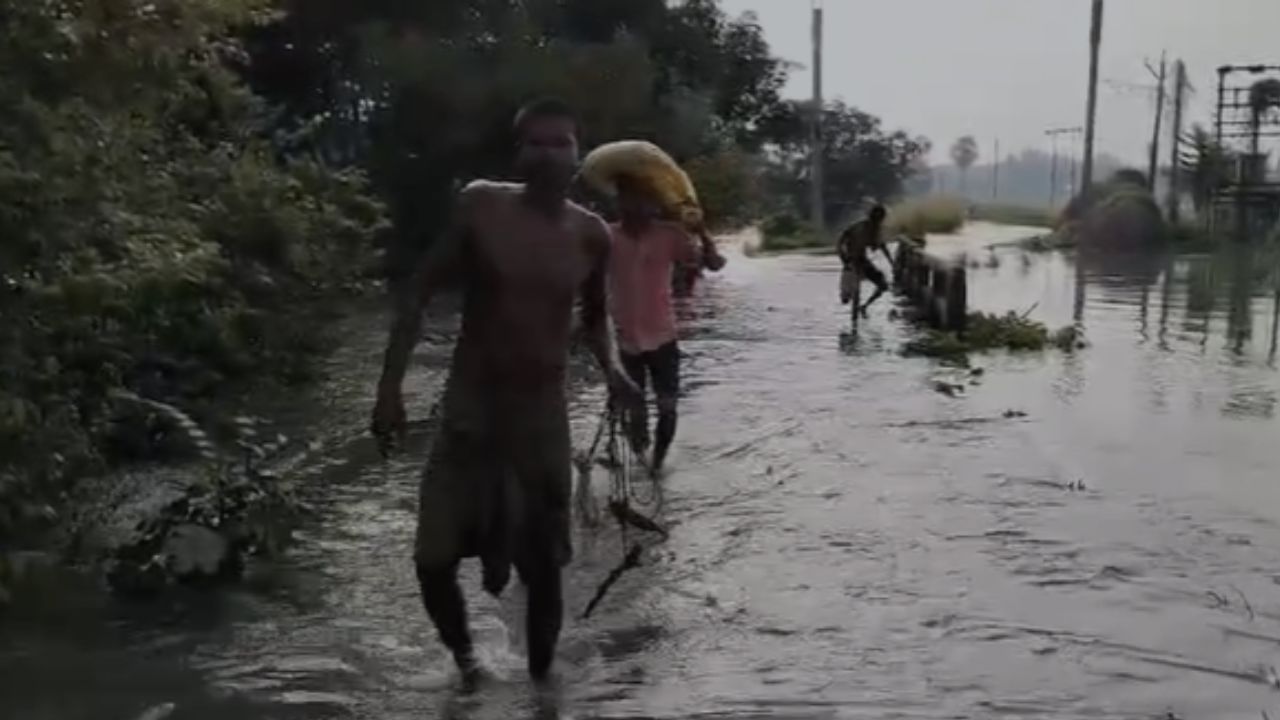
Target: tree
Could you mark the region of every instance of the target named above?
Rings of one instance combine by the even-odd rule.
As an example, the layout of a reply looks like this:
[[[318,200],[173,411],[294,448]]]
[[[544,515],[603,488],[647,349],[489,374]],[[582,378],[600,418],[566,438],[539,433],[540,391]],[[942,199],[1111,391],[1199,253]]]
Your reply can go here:
[[[256,0],[68,0],[49,2],[0,0],[0,66],[0,275],[0,484],[0,510],[12,489],[37,484],[55,497],[64,480],[101,461],[111,425],[112,397],[123,389],[153,399],[186,403],[227,393],[229,379],[296,378],[320,340],[308,300],[353,281],[370,265],[372,244],[381,227],[381,208],[367,196],[359,173],[334,171],[309,157],[280,162],[263,132],[264,107],[227,68],[239,53],[235,30],[260,21],[269,8]],[[5,542],[4,520],[0,518],[0,546]]]
[[[867,200],[888,201],[902,194],[904,181],[918,170],[920,160],[929,150],[929,140],[899,131],[888,132],[883,129],[879,118],[838,102],[826,106],[823,122],[825,142],[823,164],[827,192],[825,214],[829,224],[838,224],[860,210]],[[808,140],[801,110],[797,105],[790,122],[777,125],[782,142],[774,149],[773,160],[766,179],[771,194],[788,199],[791,211],[796,211],[807,203],[809,184]]]
[[[452,191],[460,180],[503,172],[510,144],[510,117],[519,104],[533,94],[563,95],[582,114],[585,146],[626,137],[655,141],[683,163],[734,148],[753,153],[772,141],[786,106],[780,95],[787,67],[772,54],[755,17],[728,18],[715,0],[688,0],[674,4],[661,0],[371,0],[359,4],[328,0],[283,0],[286,12],[269,26],[248,32],[253,61],[242,69],[253,87],[279,102],[278,124],[291,142],[287,150],[316,150],[330,158],[366,167],[392,211],[402,252],[415,253],[446,224]],[[394,258],[392,267],[408,265]]]
[[[971,135],[961,136],[952,146],[950,152],[952,160],[961,173],[961,194],[964,195],[968,170],[977,160],[979,156],[978,144]]]
[[[1214,194],[1217,190],[1228,182],[1233,159],[1232,154],[1215,140],[1212,134],[1199,124],[1192,127],[1189,154],[1184,160],[1183,171],[1186,175],[1184,186],[1189,188],[1195,209],[1198,215],[1207,210]]]

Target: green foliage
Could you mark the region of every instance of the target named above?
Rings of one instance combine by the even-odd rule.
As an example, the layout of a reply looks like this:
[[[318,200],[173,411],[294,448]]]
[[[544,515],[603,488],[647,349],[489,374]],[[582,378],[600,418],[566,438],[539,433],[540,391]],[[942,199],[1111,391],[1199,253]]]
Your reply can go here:
[[[813,228],[811,224],[790,213],[779,213],[770,216],[761,224],[762,241],[760,249],[766,252],[782,252],[827,247],[834,247],[833,243],[825,238]]]
[[[1011,352],[1039,351],[1052,347],[1068,352],[1083,348],[1085,344],[1076,327],[1067,327],[1052,333],[1046,326],[1023,315],[1011,312],[1001,316],[977,312],[969,315],[964,334],[928,329],[918,337],[908,342],[902,352],[909,356],[920,356],[962,361],[971,353],[1004,349]]]
[[[294,525],[304,508],[280,478],[261,467],[263,461],[281,452],[288,442],[287,437],[260,438],[257,418],[237,417],[237,444],[243,457],[225,464],[211,457],[201,480],[188,486],[183,493],[137,526],[131,539],[113,550],[109,559],[108,580],[115,591],[133,595],[152,594],[176,583],[206,583],[238,579],[248,556],[277,556],[289,540]],[[171,406],[166,412],[182,417],[187,425],[195,422]]]
[[[900,131],[887,132],[876,117],[841,103],[833,103],[825,109],[823,121],[824,148],[825,212],[828,226],[844,223],[867,199],[888,200],[901,195],[905,180],[918,170],[920,160],[929,150],[929,141]],[[795,104],[775,120],[778,146],[765,176],[768,194],[782,200],[783,209],[791,211],[809,207],[810,179],[809,135],[802,106]]]
[[[962,199],[946,196],[928,196],[920,198],[910,198],[899,203],[891,208],[887,222],[890,232],[904,234],[910,237],[922,237],[928,234],[948,234],[956,232],[962,228],[966,220],[967,205]]]
[[[102,463],[102,442],[113,425],[113,391],[125,386],[148,396],[181,400],[212,396],[226,380],[297,372],[299,359],[318,345],[303,301],[358,280],[370,263],[370,251],[383,227],[381,207],[369,200],[358,174],[332,172],[311,159],[282,163],[261,132],[262,107],[226,67],[239,56],[232,32],[266,18],[266,3],[249,0],[0,0],[0,63],[7,69],[0,83],[0,315],[0,478],[0,507],[11,507],[24,497],[54,497],[65,481]],[[17,529],[0,521],[0,538]]]
[[[760,171],[756,160],[744,151],[734,148],[729,148],[696,157],[685,166],[697,191],[709,224],[714,227],[723,228],[741,227],[756,217],[762,203]]]
[[[520,104],[534,95],[555,94],[569,101],[581,115],[584,149],[618,139],[646,139],[663,147],[696,176],[713,223],[737,224],[754,212],[757,174],[746,158],[766,143],[780,109],[786,67],[771,52],[754,17],[728,18],[714,0],[668,3],[661,0],[534,0],[518,3],[477,0],[389,1],[376,3],[288,0],[278,21],[249,31],[248,45],[254,61],[244,69],[251,86],[284,106],[277,124],[297,145],[367,167],[393,213],[401,253],[414,254],[445,226],[456,183],[480,176],[504,176],[512,147],[511,118]]]

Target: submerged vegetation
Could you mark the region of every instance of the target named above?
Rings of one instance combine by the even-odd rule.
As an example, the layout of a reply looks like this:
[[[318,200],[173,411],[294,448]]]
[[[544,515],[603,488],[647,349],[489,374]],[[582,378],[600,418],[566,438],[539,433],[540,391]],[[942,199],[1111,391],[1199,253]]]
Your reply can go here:
[[[1069,326],[1052,333],[1048,327],[1024,314],[1010,312],[1002,316],[977,312],[968,315],[966,330],[962,333],[925,328],[918,337],[908,342],[903,350],[904,355],[930,357],[963,362],[969,354],[1001,350],[1016,352],[1039,351],[1054,348],[1070,353],[1085,346],[1077,327]]]

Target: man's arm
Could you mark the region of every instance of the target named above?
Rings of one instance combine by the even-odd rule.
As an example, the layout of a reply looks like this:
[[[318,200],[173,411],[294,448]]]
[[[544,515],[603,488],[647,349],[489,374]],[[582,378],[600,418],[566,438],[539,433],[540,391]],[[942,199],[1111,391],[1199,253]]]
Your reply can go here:
[[[842,232],[837,241],[837,254],[843,265],[847,267],[851,264],[852,260],[849,246],[852,233],[850,228]]]
[[[886,242],[881,240],[879,244],[879,249],[891,267],[895,267],[895,262]]]
[[[696,265],[716,272],[720,270],[726,265],[727,261],[720,253],[714,242],[705,228],[699,227],[691,234],[683,225],[671,224],[676,240],[675,261],[684,265]]]
[[[700,242],[702,267],[715,272],[721,271],[727,263],[727,260],[719,252],[718,248],[708,232],[703,228],[699,228],[698,235]]]

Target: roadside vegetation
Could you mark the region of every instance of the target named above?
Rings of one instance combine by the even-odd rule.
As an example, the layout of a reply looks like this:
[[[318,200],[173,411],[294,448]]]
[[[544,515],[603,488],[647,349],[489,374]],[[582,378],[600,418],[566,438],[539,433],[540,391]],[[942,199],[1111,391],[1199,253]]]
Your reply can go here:
[[[966,220],[967,208],[963,200],[955,197],[935,195],[903,200],[890,208],[887,224],[890,234],[904,234],[910,237],[921,237],[928,234],[948,234],[956,232],[962,228]]]
[[[120,392],[189,407],[207,408],[250,384],[303,382],[309,376],[311,359],[324,347],[328,301],[361,288],[375,267],[377,242],[386,226],[383,211],[359,171],[335,169],[311,156],[282,157],[270,139],[267,109],[234,74],[235,30],[258,19],[255,4],[199,0],[143,2],[0,0],[5,31],[0,38],[0,229],[0,483],[0,556],[19,547],[58,521],[61,501],[77,478],[101,472],[116,463],[157,457],[167,425],[152,414],[122,410]],[[10,564],[0,562],[0,585]]]
[[[781,253],[805,250],[835,250],[834,237],[829,238],[816,231],[808,221],[803,220],[791,213],[778,213],[766,218],[760,225],[761,240],[760,251],[768,253]]]

